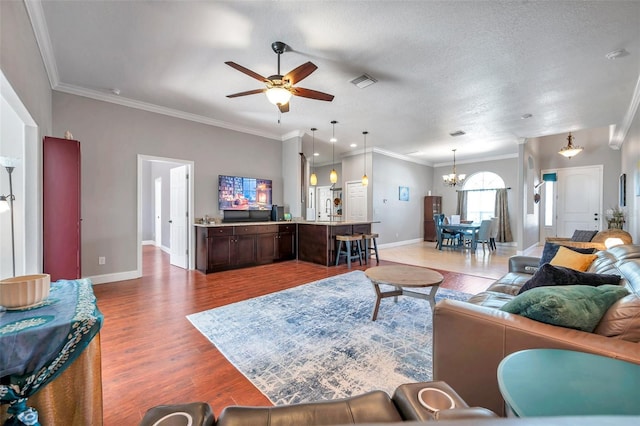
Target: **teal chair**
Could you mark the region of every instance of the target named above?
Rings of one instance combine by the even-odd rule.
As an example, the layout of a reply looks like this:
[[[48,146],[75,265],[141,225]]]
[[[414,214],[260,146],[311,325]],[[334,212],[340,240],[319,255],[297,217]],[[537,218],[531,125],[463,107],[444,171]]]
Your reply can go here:
[[[435,215],[436,234],[437,236],[436,248],[441,250],[443,246],[444,247],[453,247],[458,246],[460,236],[458,232],[449,231],[445,229],[443,224],[445,215],[443,214]],[[447,245],[444,241],[448,241]]]

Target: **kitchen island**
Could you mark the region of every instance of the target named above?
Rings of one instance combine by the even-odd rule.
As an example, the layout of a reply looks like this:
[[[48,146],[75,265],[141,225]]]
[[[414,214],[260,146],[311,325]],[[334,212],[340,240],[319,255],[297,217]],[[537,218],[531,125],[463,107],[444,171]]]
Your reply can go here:
[[[298,222],[298,260],[306,261],[327,266],[335,265],[337,246],[335,236],[340,235],[363,234],[371,232],[371,221],[364,222]]]
[[[294,259],[330,266],[335,264],[336,248],[336,235],[371,232],[371,222],[282,222],[270,221],[266,222],[257,222],[210,224],[195,224],[196,240],[196,269],[204,273],[208,273]]]

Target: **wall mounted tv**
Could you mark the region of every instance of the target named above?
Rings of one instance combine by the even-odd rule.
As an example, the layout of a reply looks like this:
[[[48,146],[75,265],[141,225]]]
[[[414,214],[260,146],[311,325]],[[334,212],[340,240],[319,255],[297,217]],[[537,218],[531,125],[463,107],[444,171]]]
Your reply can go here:
[[[218,194],[219,210],[272,210],[272,181],[267,179],[261,179],[245,177],[219,175],[218,188]]]

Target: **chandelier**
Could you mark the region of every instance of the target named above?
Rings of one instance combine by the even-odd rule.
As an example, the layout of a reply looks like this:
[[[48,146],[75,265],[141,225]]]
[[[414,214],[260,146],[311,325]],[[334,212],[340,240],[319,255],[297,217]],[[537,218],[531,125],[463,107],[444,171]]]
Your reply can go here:
[[[570,132],[567,138],[568,142],[568,144],[561,149],[558,153],[562,155],[567,158],[570,158],[580,153],[583,149],[583,147],[578,146],[574,146],[572,142],[573,138],[573,137]]]
[[[455,186],[463,183],[466,177],[465,173],[460,175],[456,174],[456,168],[455,155],[456,149],[453,149],[453,171],[451,174],[443,175],[443,181],[445,185],[450,186]]]

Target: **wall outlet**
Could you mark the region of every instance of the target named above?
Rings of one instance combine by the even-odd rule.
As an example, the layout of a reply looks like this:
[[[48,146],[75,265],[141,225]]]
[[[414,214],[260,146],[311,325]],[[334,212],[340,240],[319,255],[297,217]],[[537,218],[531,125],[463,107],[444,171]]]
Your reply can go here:
[[[102,256],[98,258],[98,261],[99,265],[104,265],[106,262],[106,258],[103,256]]]

